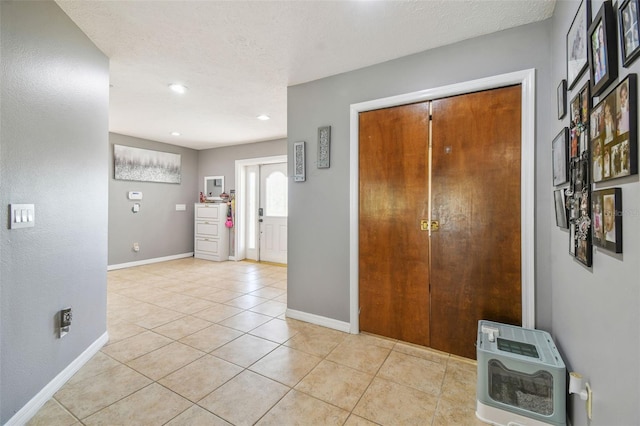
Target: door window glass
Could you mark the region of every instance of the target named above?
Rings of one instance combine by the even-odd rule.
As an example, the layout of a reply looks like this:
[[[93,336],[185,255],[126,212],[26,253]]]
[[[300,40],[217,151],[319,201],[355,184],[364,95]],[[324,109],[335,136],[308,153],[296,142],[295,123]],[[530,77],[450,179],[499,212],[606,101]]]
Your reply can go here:
[[[248,217],[247,219],[248,229],[247,238],[248,236],[247,249],[256,249],[256,228],[257,216],[256,218],[257,207],[255,201],[257,197],[256,190],[257,192],[257,174],[254,172],[250,172],[248,178],[248,195],[247,199],[248,203],[247,210]]]
[[[266,192],[265,196],[266,206],[266,215],[273,217],[287,217],[288,212],[287,197],[287,177],[281,172],[277,171],[270,174],[266,179]]]

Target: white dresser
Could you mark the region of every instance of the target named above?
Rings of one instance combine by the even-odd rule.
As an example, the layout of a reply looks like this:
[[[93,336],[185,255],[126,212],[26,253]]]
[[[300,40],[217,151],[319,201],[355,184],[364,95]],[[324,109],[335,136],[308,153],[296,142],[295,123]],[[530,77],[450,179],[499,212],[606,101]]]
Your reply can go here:
[[[195,216],[194,229],[194,257],[204,259],[215,261],[224,261],[229,259],[229,230],[225,227],[227,208],[226,203],[196,203],[194,207]]]

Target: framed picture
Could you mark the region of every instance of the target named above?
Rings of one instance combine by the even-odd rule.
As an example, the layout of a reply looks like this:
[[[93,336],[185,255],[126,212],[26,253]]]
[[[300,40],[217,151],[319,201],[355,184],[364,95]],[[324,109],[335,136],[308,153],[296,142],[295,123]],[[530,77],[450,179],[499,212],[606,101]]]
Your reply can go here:
[[[585,85],[581,88],[574,98],[571,100],[569,109],[570,115],[570,128],[587,124],[589,120],[589,113],[591,109],[591,98],[590,94],[589,81],[587,81]]]
[[[122,180],[181,184],[181,155],[173,153],[150,150],[127,146],[117,145],[114,144],[114,179]]]
[[[557,99],[558,119],[563,119],[566,114],[567,87],[567,83],[566,80],[562,80],[557,89]]]
[[[567,53],[567,80],[568,88],[572,89],[586,69],[588,64],[587,41],[587,30],[591,20],[591,0],[582,0],[567,34],[567,43],[566,47]]]
[[[606,89],[608,85],[616,79],[618,75],[617,60],[616,25],[611,0],[606,0],[602,5],[599,11],[595,16],[588,30],[588,54],[591,85],[591,96],[598,96]]]
[[[552,155],[553,177],[553,182],[554,186],[561,185],[569,181],[568,164],[568,128],[564,127],[561,131],[554,139],[552,143]]]
[[[593,234],[593,244],[597,246],[616,253],[622,253],[622,190],[619,188],[611,188],[602,190],[594,191],[592,195],[592,212]]]
[[[582,87],[571,101],[569,105],[570,117],[570,142],[569,159],[578,158],[579,154],[589,148],[589,134],[588,129],[589,119],[589,115],[591,108],[591,100],[589,86],[589,80],[588,82]]]
[[[620,50],[622,58],[623,67],[628,67],[640,54],[640,31],[638,23],[640,16],[638,6],[638,0],[624,0],[618,10],[618,15],[620,42]]]
[[[575,223],[576,228],[575,231],[576,257],[579,261],[587,266],[591,266],[593,259],[593,251],[591,239],[591,217],[590,190],[579,192],[580,199],[579,197],[579,216]]]
[[[318,128],[318,151],[317,168],[330,168],[330,153],[331,131],[331,126],[326,126]]]
[[[568,229],[568,212],[566,206],[565,190],[562,189],[554,191],[555,212],[556,216],[556,225],[561,228]]]
[[[304,182],[306,178],[305,159],[305,142],[303,141],[293,143],[294,169],[294,182]]]
[[[572,181],[569,189],[566,203],[569,207],[569,219],[574,227],[572,234],[575,258],[586,266],[591,266],[592,262],[591,199],[591,195],[589,173],[588,151],[584,151],[580,158],[572,162]]]
[[[593,108],[591,113],[590,140],[592,155],[592,170],[593,182],[601,182],[638,173],[637,128],[637,79],[636,74],[629,74],[622,82]]]

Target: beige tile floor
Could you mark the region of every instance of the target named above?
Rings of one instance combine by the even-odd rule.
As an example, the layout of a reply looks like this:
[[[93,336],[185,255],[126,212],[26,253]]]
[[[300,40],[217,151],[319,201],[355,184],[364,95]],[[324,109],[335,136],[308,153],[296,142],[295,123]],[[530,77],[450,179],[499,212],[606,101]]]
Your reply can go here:
[[[483,425],[474,416],[476,371],[475,362],[417,346],[365,334],[353,335],[286,318],[286,269],[280,266],[243,262],[216,263],[190,258],[108,272],[108,329],[110,340],[32,419],[28,425],[347,425]]]

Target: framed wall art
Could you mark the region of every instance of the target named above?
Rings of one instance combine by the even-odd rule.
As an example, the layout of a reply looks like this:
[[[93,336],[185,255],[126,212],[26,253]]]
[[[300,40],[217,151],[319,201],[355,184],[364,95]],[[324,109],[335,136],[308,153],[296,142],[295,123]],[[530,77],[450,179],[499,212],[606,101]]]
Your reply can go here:
[[[305,157],[305,142],[303,141],[293,143],[294,170],[294,182],[303,182],[306,180]]]
[[[569,105],[570,119],[570,127],[575,127],[586,126],[589,120],[589,113],[591,109],[591,100],[589,82],[588,80],[585,84],[572,99]]]
[[[568,229],[568,212],[566,206],[566,201],[565,190],[562,189],[554,191],[554,199],[556,219],[556,225],[561,228]]]
[[[557,99],[558,119],[563,119],[566,114],[567,87],[567,83],[566,80],[562,80],[557,89]]]
[[[569,188],[565,192],[570,224],[570,244],[574,246],[570,250],[574,255],[576,259],[586,266],[592,266],[592,260],[591,201],[591,195],[589,171],[589,155],[588,151],[584,151],[579,158],[571,161],[571,179]]]
[[[572,89],[586,69],[588,64],[587,41],[587,32],[591,19],[591,0],[582,0],[580,4],[567,34],[566,48],[567,52],[567,84],[569,89]]]
[[[629,74],[622,82],[593,108],[590,119],[591,123],[590,141],[592,153],[592,172],[593,182],[601,182],[638,173],[637,128],[637,79],[636,74]]]
[[[593,243],[594,245],[616,253],[622,253],[622,192],[621,188],[612,188],[594,191],[592,195],[592,212],[593,234]]]
[[[318,128],[318,151],[317,168],[330,168],[330,154],[331,132],[331,126],[326,126]]]
[[[589,148],[589,137],[588,132],[589,114],[591,107],[591,100],[589,86],[589,81],[582,87],[571,101],[569,105],[570,117],[570,140],[569,159],[577,158],[580,154]]]
[[[569,181],[568,162],[568,128],[564,127],[554,139],[552,143],[552,156],[553,178],[553,182],[554,186],[561,185]]]
[[[611,2],[611,0],[606,0],[602,5],[600,9],[593,19],[588,31],[588,53],[591,87],[591,96],[598,96],[618,77],[617,58],[616,27],[615,18]]]
[[[150,150],[114,144],[114,178],[117,180],[122,180],[181,184],[181,155],[173,153]]]
[[[640,55],[640,31],[638,22],[640,17],[638,6],[638,0],[624,0],[618,10],[618,17],[620,41],[620,49],[622,61],[624,67],[629,67],[632,62]]]

